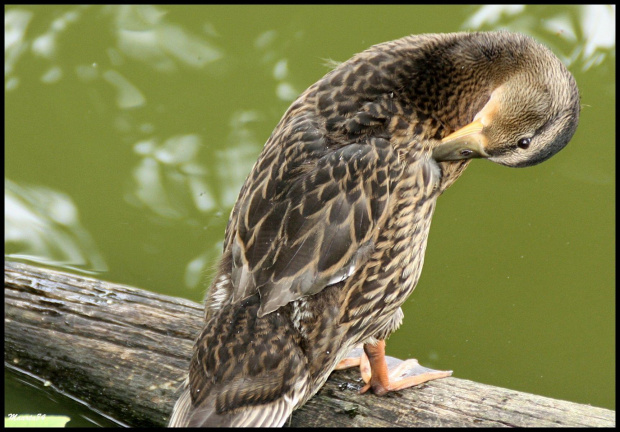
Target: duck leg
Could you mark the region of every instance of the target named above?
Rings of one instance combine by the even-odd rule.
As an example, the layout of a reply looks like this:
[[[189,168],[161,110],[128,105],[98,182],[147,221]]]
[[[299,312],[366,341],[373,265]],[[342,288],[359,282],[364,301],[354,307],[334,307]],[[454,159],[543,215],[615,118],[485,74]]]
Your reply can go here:
[[[385,355],[385,340],[380,340],[375,345],[371,344],[364,344],[365,357],[367,358],[368,366],[365,365],[366,361],[362,355],[360,367],[363,377],[369,373],[363,369],[370,368],[370,376],[368,380],[364,380],[368,383],[359,392],[364,393],[371,388],[376,395],[383,395],[390,391],[394,391],[414,386],[435,379],[446,377],[451,375],[453,371],[437,371],[421,367],[416,359],[411,359],[401,362],[389,370]]]
[[[431,380],[450,376],[453,371],[439,371],[423,367],[415,359],[401,360],[385,356],[385,341],[381,340],[374,344],[364,344],[362,354],[355,356],[360,350],[354,350],[334,368],[342,369],[356,366],[360,367],[361,375],[366,384],[359,392],[364,393],[372,388],[373,392],[378,395],[383,395],[390,391],[394,391],[418,385]]]

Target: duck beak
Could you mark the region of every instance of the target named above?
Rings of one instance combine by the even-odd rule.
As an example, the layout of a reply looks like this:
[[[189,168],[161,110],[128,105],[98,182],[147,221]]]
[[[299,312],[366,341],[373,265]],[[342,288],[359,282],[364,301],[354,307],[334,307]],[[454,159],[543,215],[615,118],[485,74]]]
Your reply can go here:
[[[433,157],[437,162],[469,159],[476,158],[487,158],[490,156],[485,150],[485,146],[487,142],[487,138],[482,132],[484,126],[481,120],[478,119],[458,130],[444,138],[441,144],[436,147],[433,151]]]

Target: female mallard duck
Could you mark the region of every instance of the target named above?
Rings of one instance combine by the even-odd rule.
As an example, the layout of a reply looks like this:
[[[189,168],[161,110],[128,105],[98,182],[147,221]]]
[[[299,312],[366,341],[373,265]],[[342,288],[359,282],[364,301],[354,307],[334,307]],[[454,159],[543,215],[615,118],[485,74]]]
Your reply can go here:
[[[438,377],[430,375],[420,379],[390,380],[384,358],[384,340],[400,325],[403,315],[400,307],[414,289],[421,271],[431,218],[437,197],[459,177],[472,157],[482,157],[507,166],[522,167],[541,163],[565,147],[575,131],[580,111],[578,90],[573,77],[550,51],[527,36],[505,32],[419,35],[376,45],[338,66],[304,92],[289,108],[273,132],[241,190],[228,223],[221,262],[206,299],[206,325],[196,343],[185,389],[173,411],[170,426],[278,426],[320,389],[331,372],[352,348],[362,343],[370,361],[371,377],[366,387],[380,394]]]

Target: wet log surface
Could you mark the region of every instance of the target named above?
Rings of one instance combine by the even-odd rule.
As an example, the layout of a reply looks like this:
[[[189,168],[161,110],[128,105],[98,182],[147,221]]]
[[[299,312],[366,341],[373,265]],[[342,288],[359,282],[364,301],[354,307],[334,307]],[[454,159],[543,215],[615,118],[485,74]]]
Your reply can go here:
[[[136,426],[164,426],[178,395],[180,383],[184,380],[192,350],[193,341],[200,331],[202,323],[202,305],[190,301],[157,294],[136,288],[15,262],[5,262],[5,365],[47,381],[57,390],[79,400],[123,425]],[[373,427],[392,426],[415,427],[434,426],[451,427],[549,427],[558,426],[615,427],[615,411],[500,388],[452,377],[433,381],[414,388],[391,393],[382,397],[358,394],[362,384],[358,369],[334,372],[319,393],[293,414],[288,427]]]

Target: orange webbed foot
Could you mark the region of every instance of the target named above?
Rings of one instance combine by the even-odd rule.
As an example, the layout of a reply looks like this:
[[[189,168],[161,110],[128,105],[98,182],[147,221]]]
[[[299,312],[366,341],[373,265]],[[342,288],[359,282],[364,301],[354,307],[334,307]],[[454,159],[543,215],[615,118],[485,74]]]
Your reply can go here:
[[[371,388],[376,395],[383,395],[390,391],[394,391],[418,385],[428,381],[451,376],[452,371],[438,371],[421,366],[415,358],[403,361],[392,357],[385,357],[385,341],[381,340],[374,345],[365,343],[363,350],[355,349],[337,365],[335,369],[342,369],[359,366],[362,378],[366,384],[359,393],[365,393]]]

